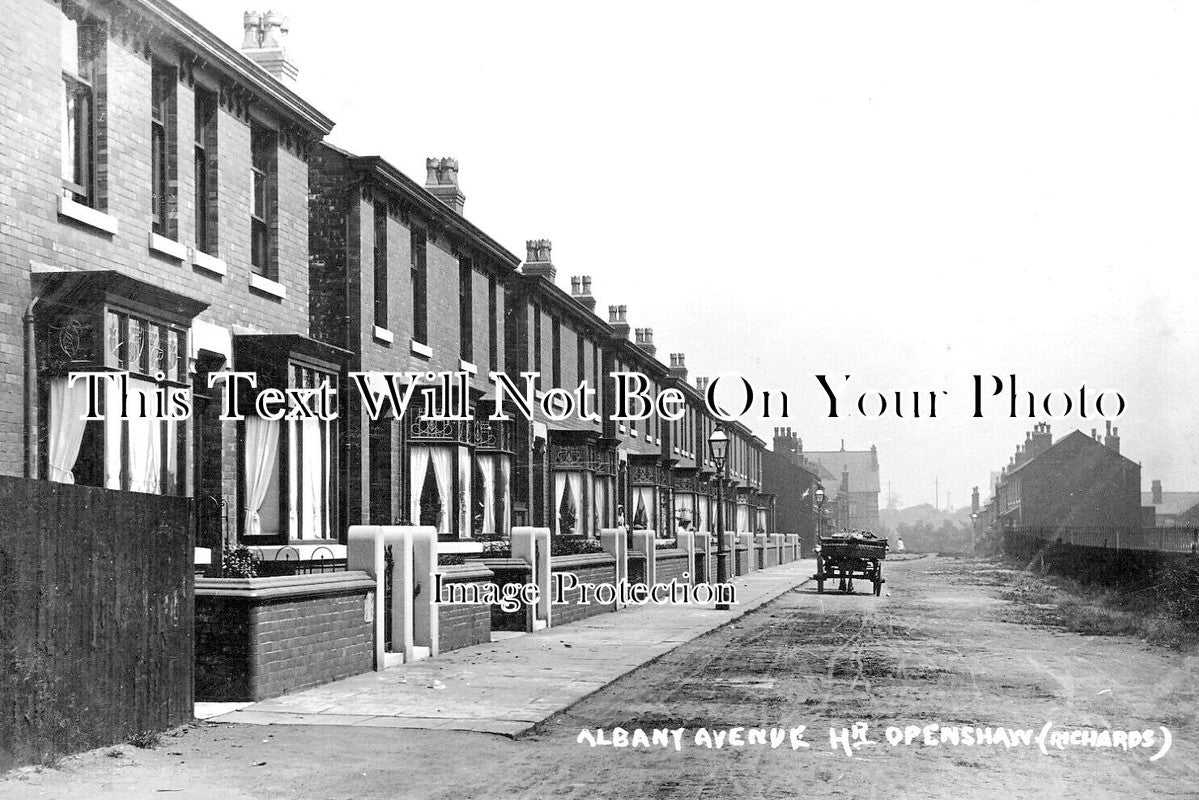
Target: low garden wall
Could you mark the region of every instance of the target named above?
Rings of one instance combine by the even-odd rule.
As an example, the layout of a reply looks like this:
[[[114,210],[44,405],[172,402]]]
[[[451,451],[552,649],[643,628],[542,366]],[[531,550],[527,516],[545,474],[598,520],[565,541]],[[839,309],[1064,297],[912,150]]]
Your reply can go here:
[[[314,575],[245,579],[227,578],[197,578],[195,589],[195,696],[197,701],[256,701],[370,671],[374,668],[374,581],[365,573],[354,571]]]
[[[664,549],[656,551],[656,583],[666,584],[673,580],[682,585],[687,585],[693,581],[692,572],[695,566],[690,564],[688,552],[684,550],[674,549]]]
[[[736,545],[732,559],[735,577],[745,575],[751,570],[751,563],[750,559],[756,557],[755,553],[748,547],[744,545]]]
[[[492,606],[479,603],[440,603],[438,607],[438,629],[439,651],[443,652],[491,641],[492,621]],[[441,575],[442,595],[457,588],[465,590],[475,586],[477,591],[481,584],[497,583],[494,571],[481,564],[473,563],[443,566],[438,569]]]
[[[558,600],[553,595],[560,574],[573,574],[579,583],[605,584],[616,584],[616,558],[606,553],[565,556],[554,556],[551,560],[551,574],[555,577],[551,582],[551,600]],[[551,619],[554,626],[568,624],[601,613],[616,611],[616,603],[602,604],[591,598],[588,604],[581,603],[581,589],[575,589],[564,593],[564,603],[552,606]],[[630,581],[634,561],[630,556]],[[644,568],[644,558],[638,561]]]

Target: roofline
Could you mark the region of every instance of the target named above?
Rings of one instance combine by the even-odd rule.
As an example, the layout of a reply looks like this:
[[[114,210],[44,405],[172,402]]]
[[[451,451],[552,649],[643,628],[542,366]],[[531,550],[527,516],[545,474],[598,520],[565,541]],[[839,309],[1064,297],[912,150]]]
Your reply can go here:
[[[333,121],[242,53],[201,25],[191,17],[166,0],[120,0],[166,23],[184,40],[184,44],[193,46],[203,54],[212,58],[237,77],[274,102],[290,111],[304,123],[324,136],[329,134],[335,125]]]
[[[1004,482],[1013,475],[1039,459],[1047,453],[1077,434],[1092,443],[1107,450],[1113,455],[1126,461],[1130,464],[1139,468],[1139,464],[1121,453],[1094,439],[1078,428],[1063,436],[1035,457],[1027,460],[1001,477],[1000,483]]]
[[[541,291],[560,308],[564,309],[581,322],[591,327],[600,335],[606,339],[614,338],[615,330],[598,315],[584,306],[574,297],[543,275],[532,275],[520,271],[521,279],[530,293],[537,291]]]
[[[447,206],[414,180],[379,155],[360,156],[325,143],[320,144],[346,156],[355,168],[368,172],[385,181],[392,190],[405,195],[420,204],[422,211],[436,218],[448,227],[473,240],[492,256],[515,271],[520,263],[520,258],[499,244],[496,240]]]

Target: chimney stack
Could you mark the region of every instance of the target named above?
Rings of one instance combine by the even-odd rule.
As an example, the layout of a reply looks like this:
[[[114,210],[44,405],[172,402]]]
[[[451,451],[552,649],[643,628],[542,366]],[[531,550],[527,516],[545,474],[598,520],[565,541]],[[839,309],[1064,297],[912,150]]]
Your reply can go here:
[[[710,382],[710,377],[697,376],[695,382],[697,390],[706,395]]]
[[[682,353],[672,353],[670,356],[670,372],[672,376],[686,383],[688,376],[688,371],[685,364],[685,355]]]
[[[652,357],[656,355],[656,347],[653,341],[653,328],[637,328],[635,331],[635,343],[644,351]]]
[[[571,281],[571,291],[572,297],[590,311],[594,312],[596,307],[596,301],[591,292],[591,276],[572,276]]]
[[[1118,428],[1113,428],[1111,421],[1106,421],[1106,434],[1104,442],[1106,446],[1118,454],[1120,451],[1120,438],[1118,432]]]
[[[1162,483],[1160,479],[1154,479],[1151,484],[1152,504],[1156,506],[1161,504],[1163,500]]]
[[[971,508],[972,512],[978,512],[980,509],[980,494],[979,487],[975,486],[972,490]]]
[[[630,332],[630,327],[627,323],[626,318],[626,313],[627,307],[624,305],[609,305],[609,324],[614,330],[616,336],[627,339]]]
[[[243,54],[279,81],[293,85],[298,75],[298,68],[287,58],[286,43],[289,31],[289,23],[287,18],[278,12],[268,10],[264,13],[249,11],[244,12],[243,17],[244,38],[241,50]]]
[[[427,175],[425,189],[458,214],[462,216],[465,198],[458,185],[458,177],[459,165],[456,159],[444,157],[440,158],[426,158],[426,167]]]
[[[526,260],[522,270],[527,275],[539,276],[545,278],[552,283],[555,277],[556,271],[551,258],[552,242],[546,238],[536,240],[527,240],[526,245],[527,251]]]

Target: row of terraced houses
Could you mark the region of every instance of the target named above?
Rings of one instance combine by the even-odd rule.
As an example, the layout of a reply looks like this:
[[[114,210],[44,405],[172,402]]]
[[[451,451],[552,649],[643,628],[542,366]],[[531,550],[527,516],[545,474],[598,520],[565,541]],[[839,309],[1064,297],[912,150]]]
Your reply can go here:
[[[762,487],[765,444],[742,424],[732,422],[722,508],[716,508],[716,470],[707,444],[717,422],[704,408],[702,378],[691,381],[681,352],[660,360],[650,327],[631,329],[622,304],[598,316],[589,275],[559,279],[548,239],[530,240],[522,260],[467,219],[455,160],[431,157],[422,183],[379,156],[356,154],[324,142],[334,123],[295,92],[282,17],[247,12],[243,48],[233,48],[164,0],[0,0],[5,25],[0,32],[0,286],[0,474],[129,492],[191,497],[196,511],[195,543],[214,581],[225,549],[245,545],[264,562],[345,563],[348,530],[355,525],[432,526],[441,552],[469,556],[520,527],[546,528],[553,537],[591,539],[620,526],[674,539],[680,529],[708,534],[721,513],[727,530],[752,536],[777,532],[774,509],[781,487]],[[467,372],[471,421],[427,421],[416,410],[372,422],[351,393],[351,372]],[[541,372],[540,390],[597,385],[599,420],[489,419],[497,403],[489,372]],[[82,420],[88,387],[66,376],[87,371],[127,371],[132,394],[153,400],[163,388],[190,395],[194,411],[186,420]],[[687,399],[683,419],[626,424],[611,420],[614,370],[648,375],[651,394],[673,386]],[[269,420],[253,414],[254,392],[269,387],[313,387],[326,381],[342,398],[337,419]],[[328,645],[348,653],[364,643],[349,640],[371,617],[347,572],[308,576],[330,596],[349,596]],[[225,390],[208,376],[228,369],[258,373],[257,389],[243,393],[244,421],[221,419]],[[222,595],[197,578],[197,657],[204,645],[203,625],[221,629]],[[305,682],[292,671],[267,688],[226,692],[244,700]],[[484,562],[447,563],[468,578]],[[119,390],[109,384],[101,403],[115,409]],[[463,614],[467,626],[485,622]]]

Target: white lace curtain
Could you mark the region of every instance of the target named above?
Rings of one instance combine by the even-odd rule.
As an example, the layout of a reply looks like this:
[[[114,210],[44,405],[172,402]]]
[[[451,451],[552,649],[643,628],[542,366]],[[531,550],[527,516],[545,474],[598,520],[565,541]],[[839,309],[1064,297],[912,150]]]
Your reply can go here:
[[[430,459],[430,451],[428,447],[415,446],[410,449],[410,467],[409,474],[410,496],[410,524],[415,525],[421,524],[421,509],[422,495]]]
[[[480,454],[477,459],[482,480],[481,492],[483,496],[482,519],[482,533],[495,533],[496,518],[495,509],[495,471],[496,457],[490,454]]]
[[[709,523],[709,507],[710,499],[706,497],[700,497],[698,504],[698,530],[706,532],[710,530]]]
[[[160,485],[161,421],[140,416],[140,411],[144,408],[150,413],[154,412],[155,406],[154,387],[130,381],[129,387],[131,395],[129,411],[130,417],[126,422],[128,429],[128,445],[129,489],[134,492],[157,493]],[[111,412],[106,410],[106,416]]]
[[[506,535],[510,534],[511,528],[511,463],[508,457],[499,458],[500,470],[503,482],[503,490],[501,494],[502,527],[500,532]]]
[[[471,536],[473,530],[473,501],[472,482],[473,475],[472,464],[469,449],[462,447],[458,447],[458,494],[456,506],[458,510],[458,535],[463,538]]]
[[[555,494],[554,516],[556,523],[557,534],[562,534],[566,533],[562,526],[561,512],[562,508],[562,504],[567,485],[567,478],[565,473],[559,472],[555,472],[554,477]]]
[[[749,517],[749,510],[747,506],[742,505],[738,505],[736,512],[736,528],[738,532],[746,532],[750,530]]]
[[[583,493],[583,474],[579,472],[571,472],[566,475],[573,499],[575,510],[575,523],[574,534],[585,534],[588,524],[589,514]]]
[[[262,534],[260,513],[278,464],[278,446],[281,424],[279,420],[268,420],[253,416],[248,416],[245,423],[245,468],[246,484],[245,503],[246,535],[253,536]]]
[[[301,444],[300,506],[302,523],[299,538],[304,539],[324,538],[323,493],[324,456],[323,452],[321,430],[322,421],[316,418],[306,418],[299,421]]]
[[[77,460],[87,421],[83,419],[88,409],[88,393],[86,380],[77,380],[74,386],[69,387],[67,377],[54,378],[50,384],[50,406],[49,477],[53,482],[74,483],[73,469]]]
[[[451,501],[452,481],[453,449],[445,447],[430,448],[430,458],[432,463],[439,496],[439,505],[440,509],[437,529],[439,533],[449,533],[451,529]]]
[[[643,509],[646,527],[650,529],[655,529],[655,496],[653,487],[635,487],[634,491],[636,499],[630,523],[636,520]]]

